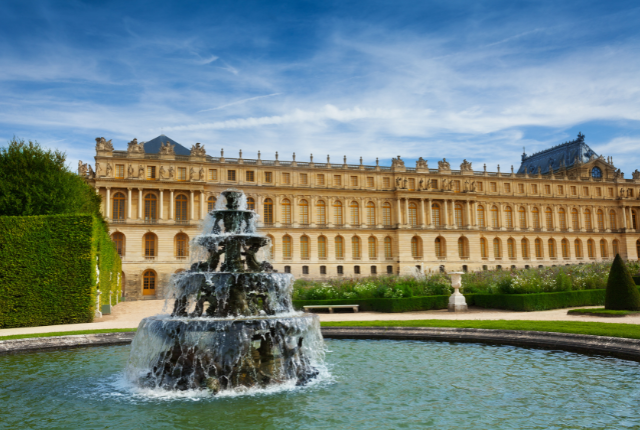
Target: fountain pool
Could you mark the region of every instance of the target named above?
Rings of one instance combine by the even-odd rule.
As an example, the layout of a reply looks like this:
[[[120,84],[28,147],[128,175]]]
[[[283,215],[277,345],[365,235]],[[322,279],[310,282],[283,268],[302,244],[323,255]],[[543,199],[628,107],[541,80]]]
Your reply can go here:
[[[144,390],[129,382],[123,370],[129,358],[130,346],[95,347],[52,352],[0,356],[0,428],[126,429],[383,429],[397,428],[420,429],[429,427],[445,429],[517,429],[540,428],[569,429],[640,428],[640,387],[640,363],[605,357],[503,346],[440,342],[326,340],[326,369],[308,386],[282,385],[259,392],[224,392],[214,395],[207,391]]]

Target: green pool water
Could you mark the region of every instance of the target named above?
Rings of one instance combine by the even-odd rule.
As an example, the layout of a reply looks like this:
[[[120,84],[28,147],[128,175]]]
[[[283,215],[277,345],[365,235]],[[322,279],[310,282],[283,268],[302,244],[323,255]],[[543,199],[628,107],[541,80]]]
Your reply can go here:
[[[116,346],[5,356],[0,356],[0,428],[21,429],[415,429],[430,428],[453,429],[640,429],[640,367],[638,363],[611,358],[501,346],[427,342],[326,340],[328,371],[313,386],[289,387],[267,393],[241,393],[218,398],[195,393],[141,392],[128,385],[123,374],[130,346]]]

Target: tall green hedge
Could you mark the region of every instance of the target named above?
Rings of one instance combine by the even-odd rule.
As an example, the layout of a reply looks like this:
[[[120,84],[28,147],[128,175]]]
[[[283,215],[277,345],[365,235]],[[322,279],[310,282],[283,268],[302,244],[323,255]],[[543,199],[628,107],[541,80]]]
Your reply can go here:
[[[97,262],[99,262],[100,276],[101,304],[109,304],[109,291],[120,294],[121,288],[121,262],[109,237],[105,224],[99,218],[89,215],[51,215],[24,217],[0,217],[0,328],[37,326],[60,324],[91,322],[96,308]]]

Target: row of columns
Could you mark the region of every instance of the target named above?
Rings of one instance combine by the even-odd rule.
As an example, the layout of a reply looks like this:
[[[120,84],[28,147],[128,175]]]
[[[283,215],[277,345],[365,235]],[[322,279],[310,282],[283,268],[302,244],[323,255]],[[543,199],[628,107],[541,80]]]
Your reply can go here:
[[[205,192],[202,190],[197,191],[189,190],[190,197],[189,201],[190,213],[190,220],[195,220],[195,193],[200,192],[200,210],[199,219],[204,219],[207,212],[206,207],[207,203],[205,200]],[[164,217],[164,189],[148,189],[149,192],[157,192],[159,196],[158,219],[163,221]],[[106,219],[112,219],[112,200],[111,187],[106,187]],[[137,188],[138,192],[138,219],[143,219],[143,203],[144,188]],[[173,221],[175,212],[175,189],[170,189],[169,219]],[[127,188],[127,204],[126,219],[132,219],[132,188]],[[97,188],[96,192],[99,192],[99,188]]]

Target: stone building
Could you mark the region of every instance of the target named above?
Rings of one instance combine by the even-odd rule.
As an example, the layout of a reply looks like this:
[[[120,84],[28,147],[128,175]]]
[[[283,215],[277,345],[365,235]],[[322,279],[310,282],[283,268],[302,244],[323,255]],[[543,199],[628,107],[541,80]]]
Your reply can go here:
[[[617,252],[627,259],[638,259],[640,247],[638,221],[640,202],[640,172],[636,171],[630,180],[614,167],[612,159],[597,155],[585,144],[583,134],[576,139],[530,156],[523,154],[519,170],[488,172],[485,167],[476,171],[466,160],[455,170],[445,158],[431,168],[422,157],[410,168],[398,155],[390,166],[350,164],[345,157],[337,162],[313,161],[279,160],[277,152],[274,160],[244,159],[241,150],[235,159],[208,155],[199,142],[188,149],[163,135],[148,142],[130,141],[126,150],[115,150],[110,140],[96,139],[95,171],[81,161],[79,170],[103,198],[103,210],[122,258],[126,299],[162,298],[171,274],[189,267],[189,240],[200,231],[200,223],[214,206],[220,192],[231,187],[245,191],[249,207],[259,213],[261,230],[272,238],[272,261],[275,269],[300,277],[318,279],[340,276],[350,277],[446,270],[486,270],[573,264],[611,259]]]

